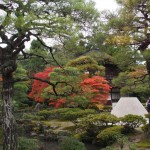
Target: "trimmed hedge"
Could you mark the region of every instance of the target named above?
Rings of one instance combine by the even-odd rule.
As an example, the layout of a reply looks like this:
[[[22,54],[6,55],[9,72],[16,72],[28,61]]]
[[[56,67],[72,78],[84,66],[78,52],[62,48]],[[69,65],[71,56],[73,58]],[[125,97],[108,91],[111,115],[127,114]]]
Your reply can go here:
[[[37,115],[42,116],[43,116],[45,120],[55,119],[68,120],[75,120],[80,117],[83,117],[89,114],[93,114],[97,112],[93,109],[87,109],[83,110],[85,109],[75,108],[58,108],[60,109],[47,110],[43,110],[38,112]]]
[[[110,145],[116,141],[118,136],[120,136],[122,133],[123,127],[121,126],[112,126],[114,127],[110,127],[105,129],[101,131],[100,132],[96,137],[96,141],[99,145],[103,147],[104,146]]]
[[[134,130],[136,128],[142,125],[146,124],[146,119],[145,119],[141,116],[129,114],[127,115],[125,115],[125,116],[121,118],[122,124],[122,125],[126,127]]]

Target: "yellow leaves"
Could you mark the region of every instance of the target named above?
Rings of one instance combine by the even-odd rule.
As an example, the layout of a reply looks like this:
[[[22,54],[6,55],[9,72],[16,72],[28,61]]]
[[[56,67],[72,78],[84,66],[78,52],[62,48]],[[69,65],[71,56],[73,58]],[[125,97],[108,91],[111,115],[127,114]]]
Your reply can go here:
[[[104,104],[95,104],[96,107],[100,110],[102,110],[104,108]]]
[[[121,45],[127,45],[133,43],[134,43],[134,39],[129,36],[125,35],[116,35],[118,36],[113,36],[108,38],[107,40],[106,38],[106,43],[110,44]]]

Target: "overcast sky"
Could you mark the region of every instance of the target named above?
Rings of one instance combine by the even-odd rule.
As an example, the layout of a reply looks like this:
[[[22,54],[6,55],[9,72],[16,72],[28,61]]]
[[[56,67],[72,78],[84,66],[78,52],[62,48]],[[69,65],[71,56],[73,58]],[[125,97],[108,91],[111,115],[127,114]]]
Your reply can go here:
[[[109,10],[113,11],[117,8],[117,4],[115,0],[93,0],[96,4],[96,8],[101,11],[106,9]]]

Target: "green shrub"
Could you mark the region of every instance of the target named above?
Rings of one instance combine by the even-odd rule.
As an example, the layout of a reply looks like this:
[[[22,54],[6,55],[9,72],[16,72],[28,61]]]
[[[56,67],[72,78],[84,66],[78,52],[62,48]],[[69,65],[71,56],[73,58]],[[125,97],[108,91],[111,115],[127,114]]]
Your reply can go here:
[[[93,109],[89,109],[74,111],[73,109],[71,110],[66,112],[62,114],[62,115],[61,119],[64,120],[68,120],[73,121],[77,119],[78,118],[86,116],[90,114],[94,114],[97,112]]]
[[[103,110],[110,111],[112,108],[112,106],[105,106],[104,105]]]
[[[123,127],[121,126],[113,126],[115,127],[110,127],[103,130],[96,136],[96,142],[101,146],[106,146],[111,144],[115,142],[118,136],[121,135]]]
[[[44,117],[45,121],[46,120],[50,119],[51,111],[52,110],[42,110],[38,112],[37,115]]]
[[[148,132],[149,124],[146,124],[141,127],[141,128],[144,133],[147,133]]]
[[[38,120],[44,120],[44,118],[45,117],[36,115],[28,114],[24,114],[22,117],[25,119]]]
[[[146,123],[146,119],[145,119],[141,116],[129,114],[127,115],[126,115],[123,117],[121,119],[123,126],[124,126],[130,129],[130,128],[133,129],[134,129],[140,126],[141,125],[142,125]]]
[[[20,137],[19,139],[18,146],[18,150],[37,150],[38,147],[38,143],[37,145],[38,141],[37,139],[32,139],[24,137]]]
[[[96,111],[91,109],[85,109],[85,110],[78,108],[58,108],[60,109],[47,110],[43,110],[38,112],[37,115],[42,116],[43,116],[45,120],[51,119],[55,119],[70,120],[75,120],[80,117],[87,116],[85,115],[96,113]]]
[[[60,147],[61,150],[86,150],[86,149],[83,143],[74,138],[70,137],[67,137],[65,138],[59,143]]]
[[[42,116],[43,116],[45,120],[54,119],[61,119],[62,114],[72,110],[76,112],[80,110],[79,108],[57,108],[59,109],[45,110],[47,109],[39,111],[37,114],[37,115]]]
[[[80,140],[88,143],[92,143],[94,140],[97,134],[97,132],[95,133],[96,132],[91,129],[89,132],[89,130],[87,131],[83,131],[78,133],[74,135],[74,137]]]
[[[78,133],[82,132],[87,133],[82,135],[82,140],[89,142],[94,140],[99,133],[106,128],[110,127],[108,126],[112,126],[116,123],[119,122],[119,119],[115,116],[109,113],[101,113],[99,114],[91,114],[83,118],[79,118],[77,123],[77,133]]]
[[[78,122],[78,126],[85,128],[87,128],[92,125],[100,126],[104,126],[106,127],[111,125],[111,126],[119,122],[119,119],[115,116],[109,113],[103,113],[99,114],[91,114],[83,118],[80,118]]]

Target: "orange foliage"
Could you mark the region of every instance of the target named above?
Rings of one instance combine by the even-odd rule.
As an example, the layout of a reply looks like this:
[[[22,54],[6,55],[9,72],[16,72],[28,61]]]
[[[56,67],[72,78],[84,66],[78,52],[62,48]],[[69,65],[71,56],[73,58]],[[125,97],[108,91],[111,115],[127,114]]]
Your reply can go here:
[[[77,93],[72,93],[71,95],[65,98],[63,97],[56,98],[58,97],[50,98],[49,101],[49,105],[53,105],[55,107],[64,107],[67,101],[67,99],[66,98],[69,98],[70,104],[73,103],[74,103],[71,99],[74,97],[81,95],[86,97],[89,101],[95,104],[99,104],[103,101],[105,101],[108,99],[108,95],[110,90],[110,87],[107,80],[105,78],[98,76],[94,76],[90,78],[82,78],[83,80],[79,85],[79,87],[75,87],[80,89],[82,90]],[[40,80],[34,80],[32,87],[32,89],[28,96],[38,102],[42,102],[45,100],[41,95],[45,88],[47,88],[49,85],[47,83],[39,81]],[[51,68],[47,68],[42,72],[36,73],[34,76],[38,78],[46,80],[50,80],[50,78],[49,74],[53,71],[54,67],[49,67]]]
[[[111,87],[108,85],[108,81],[104,78],[99,76],[93,76],[92,78],[88,78],[82,81],[81,84],[82,89],[84,93],[91,93],[92,97],[91,98],[91,102],[96,103],[101,103],[102,100],[107,100],[108,98],[108,94],[110,90]]]
[[[56,99],[58,100],[54,102],[50,102],[49,105],[52,105],[56,107],[54,108],[58,108],[61,107],[66,103],[66,99],[64,98],[58,98],[60,99]],[[52,100],[51,98],[50,100]]]
[[[41,94],[45,88],[49,86],[50,85],[46,83],[38,80],[34,80],[33,82],[31,91],[28,96],[38,102],[43,102],[45,100],[41,95]],[[55,67],[48,67],[50,68],[46,68],[43,72],[36,73],[34,76],[34,77],[39,78],[45,80],[50,80],[49,74],[53,71],[54,68],[57,68]]]

